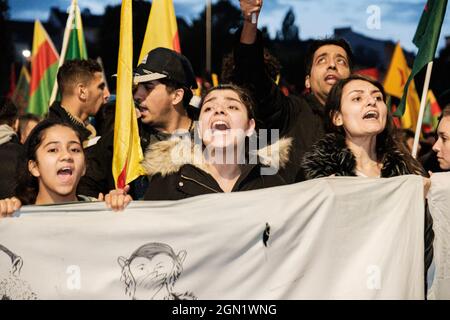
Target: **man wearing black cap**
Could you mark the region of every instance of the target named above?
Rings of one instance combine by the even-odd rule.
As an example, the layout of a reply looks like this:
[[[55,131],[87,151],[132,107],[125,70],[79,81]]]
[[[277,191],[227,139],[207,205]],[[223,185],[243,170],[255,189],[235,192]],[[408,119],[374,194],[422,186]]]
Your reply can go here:
[[[189,103],[193,95],[190,89],[197,87],[194,74],[190,63],[186,57],[174,51],[164,48],[156,48],[147,55],[136,69],[133,81],[137,86],[134,98],[138,106],[141,116],[142,123],[149,125],[159,133],[171,134],[178,129],[192,129],[193,123],[193,114],[189,115],[192,110]]]
[[[145,151],[150,144],[159,141],[168,139],[173,133],[183,131],[187,134],[192,133],[194,121],[198,118],[198,110],[188,105],[193,95],[191,90],[197,87],[193,70],[189,60],[184,56],[172,50],[164,48],[156,48],[148,53],[143,60],[135,70],[133,81],[135,86],[134,91],[134,99],[140,115],[138,122],[142,149]],[[97,144],[87,150],[87,173],[81,180],[78,187],[79,194],[97,197],[99,193],[107,193],[115,188],[112,172],[113,142],[114,131],[113,128],[100,139]],[[145,191],[147,186],[146,177],[141,177],[132,182],[130,193],[134,199],[140,199]]]

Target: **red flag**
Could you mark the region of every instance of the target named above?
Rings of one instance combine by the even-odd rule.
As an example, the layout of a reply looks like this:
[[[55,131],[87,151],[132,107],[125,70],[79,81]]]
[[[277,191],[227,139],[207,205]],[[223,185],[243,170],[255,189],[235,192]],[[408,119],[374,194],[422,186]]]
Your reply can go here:
[[[368,69],[363,69],[355,71],[356,74],[364,75],[369,77],[375,80],[379,81],[379,72],[377,68],[366,68]]]

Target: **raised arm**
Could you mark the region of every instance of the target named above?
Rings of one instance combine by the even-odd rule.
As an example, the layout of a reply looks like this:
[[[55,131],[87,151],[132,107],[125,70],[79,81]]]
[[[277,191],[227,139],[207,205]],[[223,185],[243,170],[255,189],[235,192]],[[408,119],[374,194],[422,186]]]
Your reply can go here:
[[[263,1],[261,0],[241,0],[240,5],[244,20],[242,32],[241,33],[240,42],[244,44],[251,44],[255,43],[257,35],[257,26],[259,14],[262,7]]]
[[[234,62],[235,66],[232,75],[232,81],[238,85],[245,87],[252,93],[257,105],[255,111],[257,119],[264,124],[265,127],[272,129],[280,129],[280,134],[286,132],[290,124],[295,117],[294,113],[298,112],[291,100],[284,95],[278,86],[266,71],[264,57],[264,50],[261,32],[257,30],[259,16],[262,6],[262,0],[241,0],[240,2],[244,23],[241,31],[238,35],[234,47]]]

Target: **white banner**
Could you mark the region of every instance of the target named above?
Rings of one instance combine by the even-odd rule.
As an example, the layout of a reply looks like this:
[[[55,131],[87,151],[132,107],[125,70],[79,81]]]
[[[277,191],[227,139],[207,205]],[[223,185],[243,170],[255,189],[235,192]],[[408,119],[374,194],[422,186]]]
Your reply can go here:
[[[434,173],[431,178],[432,183],[428,197],[428,202],[430,211],[433,218],[433,229],[435,233],[434,245],[434,278],[433,283],[428,295],[428,299],[450,299],[450,172],[445,173]]]
[[[239,193],[206,195],[175,202],[133,202],[124,212],[114,213],[106,210],[104,203],[82,203],[52,206],[36,206],[24,207],[19,218],[0,219],[0,298],[75,299],[343,299],[424,299],[423,191],[422,180],[419,176],[402,176],[389,179],[325,178],[287,186]]]

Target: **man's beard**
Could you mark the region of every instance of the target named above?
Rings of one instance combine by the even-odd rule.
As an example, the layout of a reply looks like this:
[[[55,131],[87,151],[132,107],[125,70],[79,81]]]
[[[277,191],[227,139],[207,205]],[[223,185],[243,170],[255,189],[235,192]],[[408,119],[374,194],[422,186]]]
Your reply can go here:
[[[30,285],[25,281],[16,276],[10,275],[6,278],[0,281],[0,300],[37,300],[37,295],[32,291]]]

